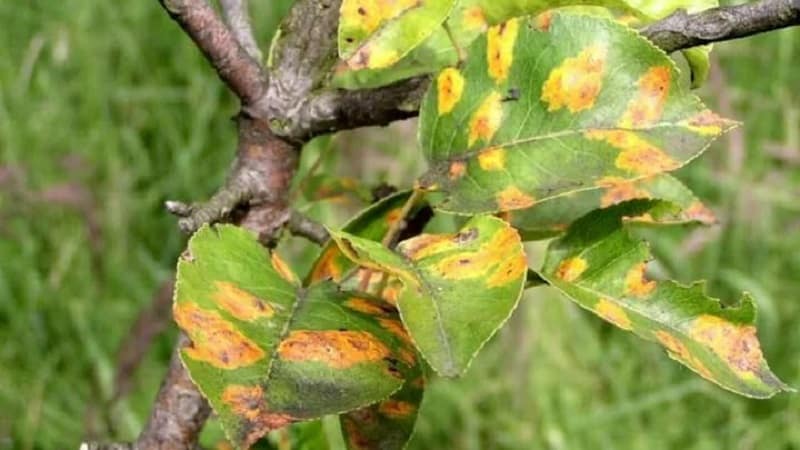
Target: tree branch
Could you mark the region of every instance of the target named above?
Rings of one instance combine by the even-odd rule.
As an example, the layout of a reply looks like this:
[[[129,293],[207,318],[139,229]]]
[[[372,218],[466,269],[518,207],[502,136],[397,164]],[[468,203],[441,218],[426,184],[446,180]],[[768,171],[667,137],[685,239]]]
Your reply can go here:
[[[264,96],[267,86],[267,78],[258,61],[253,59],[237,41],[233,34],[218,16],[215,10],[204,0],[159,0],[170,15],[185,31],[197,45],[223,81],[241,100],[245,110],[258,103]]]
[[[687,14],[684,10],[680,10],[667,17],[644,28],[641,32],[658,46],[669,52],[711,43],[736,39],[787,27],[800,25],[800,0],[763,0],[757,2],[734,6],[714,8],[694,14]]]
[[[320,245],[326,244],[330,237],[324,226],[300,213],[296,211],[292,211],[290,219],[287,225],[290,232],[295,235],[307,238],[309,240]]]
[[[229,28],[239,43],[250,56],[254,60],[258,62],[263,61],[263,56],[256,42],[252,28],[249,13],[249,7],[248,0],[220,0],[223,17]]]

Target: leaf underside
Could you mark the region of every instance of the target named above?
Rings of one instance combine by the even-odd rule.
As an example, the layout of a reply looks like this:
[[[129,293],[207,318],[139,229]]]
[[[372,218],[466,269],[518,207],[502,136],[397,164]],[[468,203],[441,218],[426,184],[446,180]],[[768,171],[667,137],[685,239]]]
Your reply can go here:
[[[645,215],[660,203],[656,201],[632,201],[591,213],[573,224],[564,236],[550,244],[541,274],[550,284],[578,304],[620,328],[632,332],[645,339],[660,343],[672,357],[703,377],[731,391],[753,398],[768,398],[778,392],[790,389],[771,372],[762,354],[755,327],[755,304],[746,294],[738,307],[725,307],[705,294],[703,282],[684,287],[673,281],[649,280],[646,275],[646,264],[651,258],[647,244],[631,236],[624,226],[624,218]]]

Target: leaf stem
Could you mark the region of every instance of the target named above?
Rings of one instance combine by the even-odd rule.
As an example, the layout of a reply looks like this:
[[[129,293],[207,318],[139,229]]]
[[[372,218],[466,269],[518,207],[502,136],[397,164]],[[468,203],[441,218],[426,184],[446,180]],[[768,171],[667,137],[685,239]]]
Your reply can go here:
[[[458,61],[458,65],[461,65],[466,58],[466,53],[457,42],[453,33],[447,21],[444,21],[442,25],[447,34],[447,35],[457,54]]]
[[[381,242],[382,245],[389,248],[392,248],[400,234],[407,225],[406,219],[412,209],[424,196],[424,191],[418,188],[415,188],[400,211],[400,215],[396,221],[392,224]]]

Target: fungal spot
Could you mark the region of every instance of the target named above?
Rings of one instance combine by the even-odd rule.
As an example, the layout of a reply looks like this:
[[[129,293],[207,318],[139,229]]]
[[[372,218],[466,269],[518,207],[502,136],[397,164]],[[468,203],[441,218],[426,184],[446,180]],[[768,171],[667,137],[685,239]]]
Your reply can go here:
[[[717,222],[717,219],[713,212],[700,201],[694,200],[685,211],[685,216],[690,220],[696,221],[705,224],[713,224]]]
[[[605,192],[601,198],[601,207],[605,208],[626,201],[634,199],[646,199],[652,197],[646,190],[639,188],[635,182],[619,177],[605,177],[597,181],[597,185],[604,188]]]
[[[385,310],[375,302],[362,298],[356,297],[352,297],[344,302],[345,306],[351,309],[368,315],[377,316],[382,316],[388,314]]]
[[[527,269],[526,262],[520,248],[520,237],[516,230],[510,227],[505,227],[496,231],[488,241],[484,243],[475,251],[462,251],[442,259],[435,264],[435,270],[439,277],[446,279],[459,279],[485,277],[488,273],[487,284],[490,287],[500,286],[519,279]]]
[[[760,372],[763,356],[756,335],[756,328],[751,325],[739,325],[731,323],[717,316],[705,314],[700,316],[694,320],[689,331],[692,338],[708,347],[718,356],[735,372],[741,376],[750,376]]]
[[[506,149],[499,147],[492,147],[483,151],[478,154],[478,162],[482,170],[489,171],[505,170],[505,163]]]
[[[388,226],[390,227],[396,223],[397,221],[402,219],[402,208],[397,208],[387,212],[386,217],[386,221]]]
[[[273,267],[276,271],[282,278],[290,283],[295,285],[299,284],[299,280],[297,277],[285,262],[278,254],[276,251],[271,251],[271,263]]]
[[[464,89],[465,81],[460,72],[454,68],[445,68],[439,75],[437,79],[437,89],[438,113],[441,115],[451,112],[460,99]]]
[[[279,344],[278,353],[282,359],[297,362],[305,362],[310,361],[322,363],[337,369],[345,369],[357,364],[379,361],[390,355],[390,350],[372,334],[364,331],[326,331],[300,330],[293,331]]]
[[[513,58],[513,52],[519,26],[518,19],[511,19],[503,23],[489,28],[487,35],[487,59],[489,75],[499,84],[507,79]]]
[[[399,348],[398,353],[400,358],[404,363],[410,367],[414,366],[416,363],[416,356],[413,351],[406,348]]]
[[[359,35],[368,36],[374,32],[385,22],[399,15],[405,11],[417,5],[418,0],[396,0],[392,1],[374,0],[344,0],[341,9],[342,29],[357,29]]]
[[[663,330],[655,331],[656,340],[667,349],[671,357],[681,362],[692,369],[703,377],[709,380],[714,381],[713,375],[703,363],[689,351],[685,344],[670,333]]]
[[[360,425],[355,421],[343,415],[342,417],[346,436],[348,443],[348,448],[356,450],[371,450],[375,444],[362,434]]]
[[[594,310],[600,317],[622,329],[628,330],[628,331],[632,330],[632,324],[627,314],[621,307],[607,299],[602,298],[594,305]]]
[[[237,319],[244,321],[252,321],[263,318],[271,318],[274,314],[274,308],[267,302],[245,291],[240,289],[230,282],[216,281],[214,283],[216,291],[213,295],[213,300],[219,307],[227,312]]]
[[[627,108],[618,125],[623,128],[638,128],[651,125],[660,119],[669,92],[671,73],[668,66],[657,66],[649,69],[638,81],[638,90],[633,99],[629,101]]]
[[[657,281],[647,280],[645,275],[646,269],[646,263],[639,263],[629,270],[624,280],[625,294],[640,298],[649,296],[655,289],[657,285]]]
[[[552,20],[553,15],[552,10],[548,10],[538,15],[534,19],[534,25],[538,30],[543,31],[549,31]]]
[[[374,47],[370,45],[366,45],[357,50],[352,57],[347,60],[348,65],[352,70],[373,69],[377,69],[389,67],[400,59],[399,53],[393,49],[386,49],[382,47]]]
[[[505,188],[496,195],[496,200],[499,210],[508,210],[528,208],[535,204],[535,198],[528,194],[522,191],[517,187],[512,185]]]
[[[518,280],[522,277],[527,270],[527,263],[524,255],[515,251],[512,255],[507,255],[487,279],[487,286],[491,288],[505,285]]]
[[[466,29],[470,31],[484,31],[488,25],[485,15],[481,7],[476,5],[466,8],[463,13],[463,22]]]
[[[173,309],[173,314],[177,323],[187,334],[193,343],[184,349],[185,355],[195,360],[205,362],[215,367],[229,370],[251,365],[265,357],[264,351],[215,311],[211,311],[200,308],[197,304],[189,302],[176,303]]]
[[[575,280],[587,269],[588,265],[587,261],[580,257],[573,257],[562,261],[556,270],[555,275],[560,279],[567,282],[571,282]]]
[[[422,389],[425,387],[426,383],[425,378],[421,376],[411,381],[412,386],[418,389]]]
[[[403,325],[399,320],[386,318],[379,318],[378,321],[381,326],[393,335],[401,340],[404,344],[409,345],[413,345],[410,337],[407,331]]]
[[[388,282],[386,287],[382,290],[381,294],[381,298],[391,305],[396,306],[400,294],[403,287],[402,283],[399,280],[393,279]]]
[[[615,166],[620,169],[644,176],[654,175],[660,173],[676,169],[682,165],[661,150],[633,132],[621,130],[592,130],[585,133],[586,137],[593,140],[604,140],[621,151],[615,160]]]
[[[405,418],[416,411],[416,407],[409,402],[391,399],[388,399],[381,402],[378,409],[381,414],[390,418],[397,419]]]
[[[448,176],[450,180],[456,180],[462,177],[466,172],[467,165],[465,161],[461,160],[457,160],[452,162],[449,167]]]
[[[342,273],[342,269],[338,261],[340,253],[337,247],[333,245],[329,245],[320,256],[318,262],[314,267],[311,273],[311,281],[317,281],[325,279],[330,279],[337,282],[341,280]]]
[[[497,92],[492,92],[487,96],[471,118],[469,124],[468,146],[472,146],[476,141],[480,139],[486,142],[490,141],[499,127],[502,119],[503,113],[501,95]]]
[[[266,403],[263,390],[260,386],[228,385],[222,393],[222,402],[236,415],[244,420],[242,442],[243,440],[243,448],[248,448],[256,441],[270,431],[284,427],[297,420],[291,416],[286,414],[271,412]]]
[[[680,123],[692,131],[703,136],[717,136],[722,132],[724,127],[727,128],[733,123],[709,110],[705,110]]]
[[[568,58],[551,72],[543,87],[541,98],[548,106],[548,111],[553,112],[565,107],[572,113],[592,108],[601,89],[607,51],[605,46],[597,44],[589,47],[580,52],[577,56]]]

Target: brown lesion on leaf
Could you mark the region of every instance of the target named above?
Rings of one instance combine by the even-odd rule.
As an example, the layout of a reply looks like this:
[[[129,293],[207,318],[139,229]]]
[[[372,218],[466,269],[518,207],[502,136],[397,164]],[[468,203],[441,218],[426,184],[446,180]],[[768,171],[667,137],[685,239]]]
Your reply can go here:
[[[243,422],[238,433],[242,448],[248,448],[259,439],[269,432],[289,425],[297,420],[289,414],[271,412],[267,405],[262,387],[257,385],[248,386],[234,384],[226,387],[222,394],[222,402],[237,416],[241,418]]]
[[[194,360],[201,361],[222,369],[235,369],[251,365],[265,357],[264,351],[215,311],[206,310],[191,302],[181,302],[174,305],[173,312],[176,321],[189,337],[193,343],[184,350],[186,356]]]
[[[280,276],[285,280],[292,284],[299,284],[299,280],[292,270],[290,268],[286,262],[280,257],[276,251],[271,251],[271,263],[273,267]]]
[[[638,81],[638,90],[633,99],[631,99],[619,123],[621,128],[638,128],[651,125],[660,119],[668,96],[671,80],[670,66],[657,66],[649,69]]]
[[[435,273],[443,279],[460,279],[486,277],[487,287],[494,287],[507,284],[516,280],[524,274],[527,269],[526,261],[520,245],[521,241],[518,232],[510,226],[505,226],[492,234],[490,239],[475,250],[456,253],[446,257],[437,262],[434,267]]]
[[[416,406],[409,402],[392,399],[391,398],[381,402],[378,409],[381,414],[392,419],[405,419],[416,411]]]
[[[475,5],[464,9],[462,17],[463,22],[466,29],[472,31],[483,31],[487,29],[488,25],[483,9],[479,5]]]
[[[569,282],[575,281],[588,267],[587,261],[583,258],[577,256],[575,257],[567,258],[561,262],[555,272],[556,277],[564,281]]]
[[[610,300],[602,297],[595,305],[593,309],[600,317],[622,329],[629,331],[632,331],[632,323],[624,309]]]
[[[381,305],[378,302],[363,298],[357,297],[351,297],[343,303],[348,308],[372,316],[387,316],[396,312],[396,309],[390,305],[386,304]]]
[[[513,52],[519,27],[519,23],[518,19],[511,19],[488,29],[487,36],[487,62],[489,75],[499,84],[507,79],[513,59]]]
[[[707,346],[718,356],[735,372],[740,376],[755,376],[761,371],[763,356],[756,334],[756,328],[752,325],[738,325],[714,315],[705,314],[696,318],[691,325],[689,332],[693,339]]]
[[[450,163],[448,170],[448,178],[451,180],[456,180],[464,176],[467,170],[467,165],[465,161],[461,160],[457,160]]]
[[[626,201],[634,199],[644,199],[651,198],[650,193],[644,189],[637,186],[636,182],[619,177],[604,177],[597,181],[596,185],[604,188],[604,193],[601,199],[601,207],[605,208]]]
[[[283,360],[299,362],[319,362],[337,369],[346,369],[358,364],[375,362],[391,356],[389,348],[374,335],[364,331],[346,331],[327,330],[323,331],[307,330],[292,331],[278,346],[278,353]]]
[[[535,28],[541,31],[549,31],[550,26],[552,22],[553,14],[552,9],[536,15],[533,21]]]
[[[627,272],[624,282],[624,291],[625,295],[629,295],[635,297],[642,298],[650,296],[657,287],[657,281],[646,279],[646,264],[643,262],[637,264]]]
[[[252,321],[265,318],[271,318],[274,314],[274,309],[272,305],[266,301],[251,294],[239,288],[230,282],[216,281],[214,284],[216,290],[212,297],[215,303],[222,309],[230,314],[237,319],[244,321]]]
[[[692,354],[683,342],[667,331],[660,330],[655,332],[655,336],[659,343],[665,347],[673,358],[677,359],[695,371],[703,377],[714,382],[714,377],[710,371],[696,356]]]
[[[346,415],[345,416],[341,416],[344,429],[344,437],[346,438],[349,448],[353,450],[372,450],[374,447],[373,442],[362,433],[361,424]]]
[[[495,199],[499,210],[510,210],[527,208],[533,206],[536,202],[535,198],[531,195],[524,192],[517,186],[512,185],[505,188],[496,194]]]
[[[602,85],[605,68],[607,49],[604,44],[595,44],[584,49],[576,56],[565,59],[562,64],[552,70],[542,89],[541,100],[548,104],[548,111],[553,112],[565,107],[573,114],[593,107]]]
[[[679,168],[681,163],[673,159],[662,150],[634,132],[625,130],[603,130],[597,129],[585,132],[585,137],[592,140],[603,140],[621,151],[615,160],[615,167],[638,175],[647,176],[654,175]]]
[[[339,249],[334,245],[329,245],[323,252],[319,258],[311,273],[311,281],[317,281],[325,279],[330,279],[336,282],[340,281],[342,276],[342,269],[338,261],[340,254]]]
[[[696,221],[705,224],[713,224],[717,223],[717,219],[715,213],[698,200],[694,200],[685,211],[684,214],[687,219]]]
[[[470,119],[468,127],[469,132],[468,137],[468,145],[471,146],[479,140],[486,142],[490,141],[500,126],[503,114],[502,99],[500,93],[493,91],[486,97]]]
[[[686,120],[680,123],[685,126],[691,131],[704,136],[716,136],[722,133],[724,129],[731,127],[735,123],[732,121],[724,118],[707,109],[698,113]]]

